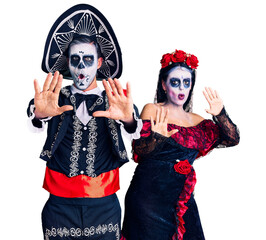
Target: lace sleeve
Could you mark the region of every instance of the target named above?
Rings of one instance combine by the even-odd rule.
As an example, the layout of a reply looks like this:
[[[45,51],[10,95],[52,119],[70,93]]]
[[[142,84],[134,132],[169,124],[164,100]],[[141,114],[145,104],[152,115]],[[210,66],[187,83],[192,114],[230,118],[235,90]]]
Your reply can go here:
[[[158,133],[151,131],[151,134],[147,137],[142,137],[134,141],[133,146],[134,153],[138,155],[139,156],[153,155],[159,152],[167,141],[168,139],[168,138]]]
[[[239,131],[237,127],[232,121],[226,111],[225,108],[223,108],[220,114],[216,116],[213,117],[213,119],[218,126],[220,130],[220,134],[218,143],[218,147],[228,147],[237,145],[239,143],[240,139]]]

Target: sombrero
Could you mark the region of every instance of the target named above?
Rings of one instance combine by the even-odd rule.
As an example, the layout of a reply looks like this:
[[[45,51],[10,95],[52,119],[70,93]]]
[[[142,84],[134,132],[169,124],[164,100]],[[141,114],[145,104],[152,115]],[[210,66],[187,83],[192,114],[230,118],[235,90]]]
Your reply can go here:
[[[85,36],[96,40],[100,48],[103,59],[103,63],[97,72],[97,80],[105,79],[110,77],[113,78],[119,78],[122,73],[122,56],[120,48],[114,32],[111,26],[105,17],[95,8],[86,4],[80,4],[72,7],[63,13],[56,21],[53,25],[49,33],[46,41],[42,63],[42,69],[45,73],[59,71],[65,78],[72,79],[72,77],[69,71],[68,66],[66,53],[71,42],[76,38]]]

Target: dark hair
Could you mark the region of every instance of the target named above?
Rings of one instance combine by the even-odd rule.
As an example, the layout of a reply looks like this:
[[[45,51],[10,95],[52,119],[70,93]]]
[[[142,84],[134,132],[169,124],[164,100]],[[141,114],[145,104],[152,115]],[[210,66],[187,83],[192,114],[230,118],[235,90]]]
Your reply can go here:
[[[193,91],[195,83],[196,78],[196,74],[195,70],[188,67],[186,63],[174,63],[162,69],[161,69],[159,73],[159,77],[157,85],[156,95],[154,101],[157,103],[159,103],[167,101],[167,96],[162,86],[162,81],[166,82],[168,76],[171,71],[175,68],[179,66],[179,67],[183,67],[187,69],[191,73],[192,77],[191,82],[192,80],[192,84],[187,101],[184,103],[183,108],[186,112],[191,112],[192,110],[192,99]]]
[[[68,48],[65,52],[66,57],[69,57],[69,50],[71,46],[77,44],[82,43],[86,43],[90,44],[92,43],[96,48],[97,53],[98,57],[98,58],[103,57],[99,46],[96,40],[97,39],[89,38],[91,37],[81,36],[83,37],[74,38],[70,44],[69,44]]]

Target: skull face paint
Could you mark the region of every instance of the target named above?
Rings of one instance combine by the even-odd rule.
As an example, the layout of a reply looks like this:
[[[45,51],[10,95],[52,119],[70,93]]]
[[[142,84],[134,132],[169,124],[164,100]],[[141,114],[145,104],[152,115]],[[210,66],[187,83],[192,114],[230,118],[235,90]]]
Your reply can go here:
[[[163,87],[166,91],[168,102],[182,107],[188,98],[191,89],[192,83],[192,76],[189,70],[183,67],[176,67],[169,73],[165,83],[163,80]]]
[[[95,45],[91,43],[90,44],[86,43],[78,43],[70,46],[69,53],[69,69],[73,79],[75,85],[78,89],[83,90],[87,89],[93,81],[95,79],[98,67],[98,60],[97,51]]]

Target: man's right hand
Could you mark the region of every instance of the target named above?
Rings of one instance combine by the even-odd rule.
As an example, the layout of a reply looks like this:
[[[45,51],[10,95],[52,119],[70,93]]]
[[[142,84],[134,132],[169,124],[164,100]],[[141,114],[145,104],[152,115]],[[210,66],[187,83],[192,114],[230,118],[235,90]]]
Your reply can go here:
[[[43,86],[43,90],[41,92],[41,89],[36,78],[34,81],[35,94],[34,101],[35,109],[34,113],[36,118],[43,118],[56,116],[62,114],[63,112],[73,110],[73,108],[71,105],[67,105],[60,107],[58,105],[58,101],[59,95],[62,85],[63,76],[57,71],[56,71],[53,77],[52,73],[48,74]]]

